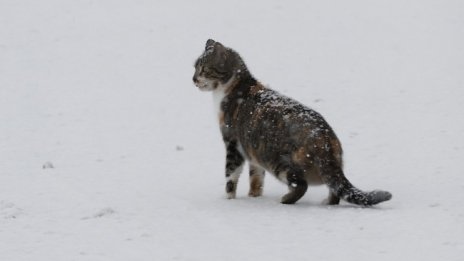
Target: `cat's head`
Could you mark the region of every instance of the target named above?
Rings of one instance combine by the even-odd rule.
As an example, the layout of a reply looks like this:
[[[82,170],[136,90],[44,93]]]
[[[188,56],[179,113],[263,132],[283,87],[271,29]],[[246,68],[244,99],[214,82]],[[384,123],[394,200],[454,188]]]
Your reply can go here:
[[[247,71],[243,62],[237,53],[231,49],[224,46],[220,43],[210,39],[206,43],[205,49],[202,55],[195,61],[195,73],[193,77],[193,82],[200,90],[207,91],[211,91],[216,89],[219,87],[224,85],[243,71]]]

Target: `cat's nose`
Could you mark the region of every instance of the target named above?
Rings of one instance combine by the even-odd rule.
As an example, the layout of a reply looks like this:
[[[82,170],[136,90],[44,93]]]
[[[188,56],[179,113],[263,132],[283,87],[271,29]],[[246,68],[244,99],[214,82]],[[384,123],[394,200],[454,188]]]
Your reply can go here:
[[[198,82],[198,80],[196,76],[193,76],[193,82],[196,83]]]

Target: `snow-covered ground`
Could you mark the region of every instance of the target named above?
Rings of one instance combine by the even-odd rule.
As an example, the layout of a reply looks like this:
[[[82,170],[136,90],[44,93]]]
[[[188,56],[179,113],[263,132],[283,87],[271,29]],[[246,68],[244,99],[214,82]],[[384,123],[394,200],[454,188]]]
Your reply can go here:
[[[463,260],[464,252],[464,6],[463,1],[366,1],[234,1],[110,1],[27,1],[1,0],[0,5],[0,260],[368,260]],[[320,204],[327,194],[326,188],[311,188],[307,195],[294,206],[277,203],[287,189],[268,175],[263,198],[247,198],[247,174],[242,176],[237,200],[226,200],[224,194],[224,150],[212,108],[211,94],[198,91],[191,82],[194,62],[209,37],[239,51],[256,77],[271,87],[320,111],[336,131],[344,146],[347,177],[356,185],[365,190],[380,188],[393,192],[393,199],[373,208],[362,208],[344,203],[340,206],[328,207]]]

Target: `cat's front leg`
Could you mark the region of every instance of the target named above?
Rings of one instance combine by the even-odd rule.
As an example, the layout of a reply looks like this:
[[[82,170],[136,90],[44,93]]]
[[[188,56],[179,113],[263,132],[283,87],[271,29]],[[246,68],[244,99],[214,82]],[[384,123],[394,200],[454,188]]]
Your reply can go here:
[[[251,197],[258,197],[262,195],[263,189],[263,184],[265,172],[265,170],[261,167],[250,163],[249,177],[250,181],[250,187],[249,194],[247,194]]]
[[[232,141],[230,142],[226,142],[226,168],[225,172],[226,180],[226,191],[228,199],[232,199],[236,197],[236,193],[237,185],[239,178],[243,168],[244,162],[245,161],[243,155],[238,151],[237,146],[237,142]]]

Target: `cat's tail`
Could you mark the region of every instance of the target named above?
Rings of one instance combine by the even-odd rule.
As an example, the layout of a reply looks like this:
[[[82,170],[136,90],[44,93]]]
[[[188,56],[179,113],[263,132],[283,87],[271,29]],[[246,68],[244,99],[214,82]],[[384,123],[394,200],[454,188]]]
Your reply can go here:
[[[366,192],[360,190],[349,183],[349,182],[335,188],[335,189],[331,188],[333,192],[341,198],[351,203],[364,206],[370,206],[392,199],[392,194],[387,191],[377,190]]]
[[[334,196],[343,199],[351,203],[364,206],[371,206],[391,199],[392,195],[389,191],[376,190],[368,192],[365,192],[357,188],[351,184],[345,176],[341,167],[337,164],[335,160],[331,160],[327,161],[321,161],[321,176],[324,181],[328,186]]]

